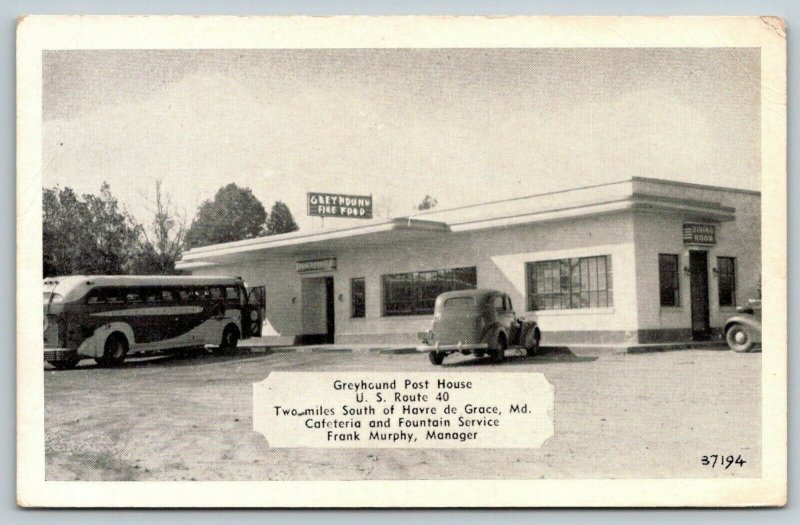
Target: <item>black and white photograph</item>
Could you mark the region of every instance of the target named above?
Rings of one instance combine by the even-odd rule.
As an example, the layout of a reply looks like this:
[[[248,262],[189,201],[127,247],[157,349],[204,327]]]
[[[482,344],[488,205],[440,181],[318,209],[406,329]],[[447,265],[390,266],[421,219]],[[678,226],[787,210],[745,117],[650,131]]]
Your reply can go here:
[[[18,231],[28,234],[18,248],[18,293],[19,419],[20,504],[35,506],[703,506],[782,505],[786,497],[786,317],[785,26],[777,17],[588,19],[385,17],[282,18],[31,17],[18,28]],[[249,494],[238,494],[228,482],[258,482]],[[300,492],[292,482],[318,482],[314,491]]]

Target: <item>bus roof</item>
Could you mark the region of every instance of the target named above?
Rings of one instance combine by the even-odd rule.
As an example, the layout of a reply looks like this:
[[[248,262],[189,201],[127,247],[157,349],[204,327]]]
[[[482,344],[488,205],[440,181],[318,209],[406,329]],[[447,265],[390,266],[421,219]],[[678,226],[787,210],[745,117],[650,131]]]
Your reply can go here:
[[[144,287],[151,286],[185,286],[210,285],[231,286],[242,285],[243,281],[240,277],[220,276],[153,276],[131,275],[74,275],[44,278],[44,289],[60,294],[67,301],[75,300],[85,295],[88,290],[98,286]]]

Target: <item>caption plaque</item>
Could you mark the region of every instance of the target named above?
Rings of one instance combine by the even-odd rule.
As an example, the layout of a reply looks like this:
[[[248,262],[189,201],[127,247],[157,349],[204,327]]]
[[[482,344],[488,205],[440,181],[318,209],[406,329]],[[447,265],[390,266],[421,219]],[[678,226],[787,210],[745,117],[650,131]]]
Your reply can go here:
[[[253,428],[264,435],[271,447],[286,448],[304,447],[381,448],[539,448],[553,433],[554,389],[542,373],[400,373],[273,372],[264,381],[253,384]]]

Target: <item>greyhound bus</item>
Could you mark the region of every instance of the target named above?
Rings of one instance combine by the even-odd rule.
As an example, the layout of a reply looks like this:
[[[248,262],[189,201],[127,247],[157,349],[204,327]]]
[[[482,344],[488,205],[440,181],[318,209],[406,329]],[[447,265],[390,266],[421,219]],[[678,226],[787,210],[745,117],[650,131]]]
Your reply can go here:
[[[216,345],[223,350],[235,348],[239,340],[261,334],[261,310],[257,304],[250,304],[245,286],[240,277],[155,276],[69,276],[44,279],[44,360],[59,369],[74,368],[81,359],[93,357],[100,366],[118,366],[130,355],[145,354],[183,348]]]

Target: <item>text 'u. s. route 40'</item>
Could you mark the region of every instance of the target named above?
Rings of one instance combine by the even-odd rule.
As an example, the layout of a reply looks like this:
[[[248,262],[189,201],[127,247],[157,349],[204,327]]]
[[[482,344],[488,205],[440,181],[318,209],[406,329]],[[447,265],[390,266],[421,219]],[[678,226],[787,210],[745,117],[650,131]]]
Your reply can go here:
[[[263,433],[272,447],[429,448],[537,448],[553,434],[553,387],[541,373],[405,373],[383,372],[273,372],[262,382],[254,384],[253,407],[254,430]]]

